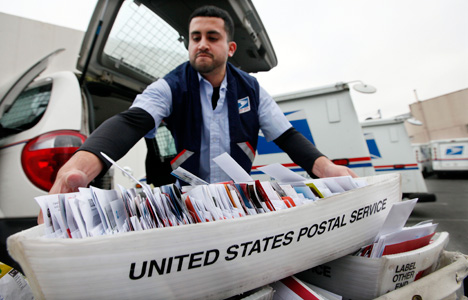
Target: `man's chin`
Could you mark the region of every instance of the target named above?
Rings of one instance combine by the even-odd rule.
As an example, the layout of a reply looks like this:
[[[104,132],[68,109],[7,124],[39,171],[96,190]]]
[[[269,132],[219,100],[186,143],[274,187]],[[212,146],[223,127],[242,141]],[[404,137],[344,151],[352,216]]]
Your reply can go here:
[[[211,65],[197,64],[192,64],[192,67],[198,72],[202,74],[204,74],[212,72],[214,69],[215,68]]]

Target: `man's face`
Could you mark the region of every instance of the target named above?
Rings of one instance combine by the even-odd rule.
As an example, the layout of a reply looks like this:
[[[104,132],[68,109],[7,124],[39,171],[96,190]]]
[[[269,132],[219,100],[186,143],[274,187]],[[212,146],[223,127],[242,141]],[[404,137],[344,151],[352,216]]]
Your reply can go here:
[[[224,20],[216,17],[196,17],[191,20],[189,28],[190,37],[189,42],[189,57],[192,67],[202,74],[214,74],[221,71],[224,72],[224,70],[228,57],[233,55],[236,49],[236,44],[233,42],[228,42],[227,35],[224,26]]]

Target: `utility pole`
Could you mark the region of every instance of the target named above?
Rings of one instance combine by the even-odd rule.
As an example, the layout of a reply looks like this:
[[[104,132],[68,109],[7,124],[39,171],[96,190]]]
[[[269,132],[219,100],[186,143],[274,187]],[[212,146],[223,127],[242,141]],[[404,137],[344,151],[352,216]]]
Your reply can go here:
[[[424,131],[428,140],[427,142],[429,142],[431,139],[430,131],[429,131],[427,122],[426,118],[422,101],[421,102],[419,98],[416,89],[414,89],[414,94],[417,102],[417,106],[418,106],[420,110],[422,115],[422,119]]]

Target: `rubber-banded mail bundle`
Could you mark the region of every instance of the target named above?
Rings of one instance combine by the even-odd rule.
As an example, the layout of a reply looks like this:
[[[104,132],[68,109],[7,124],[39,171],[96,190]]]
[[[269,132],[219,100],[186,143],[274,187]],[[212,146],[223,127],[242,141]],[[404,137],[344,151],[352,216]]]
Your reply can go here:
[[[262,286],[352,253],[373,241],[393,204],[401,201],[400,177],[397,173],[362,178],[368,185],[286,209],[212,222],[205,222],[80,238],[46,238],[46,225],[37,226],[9,237],[7,242],[9,253],[21,266],[37,299],[224,299]]]

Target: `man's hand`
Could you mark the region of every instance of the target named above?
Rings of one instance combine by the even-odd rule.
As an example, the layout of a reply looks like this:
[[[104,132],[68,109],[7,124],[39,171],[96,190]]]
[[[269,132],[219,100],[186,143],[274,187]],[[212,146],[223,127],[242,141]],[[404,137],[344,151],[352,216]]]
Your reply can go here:
[[[358,175],[356,173],[347,167],[335,164],[327,158],[325,156],[321,156],[315,160],[312,171],[312,173],[321,178],[327,177],[350,176],[357,179]]]
[[[93,179],[103,170],[103,164],[97,156],[89,152],[83,151],[79,151],[58,171],[56,179],[52,187],[49,192],[49,194],[69,193],[78,191],[78,187],[86,187],[92,179]],[[37,220],[39,224],[43,223],[43,218],[42,211],[40,211]]]

